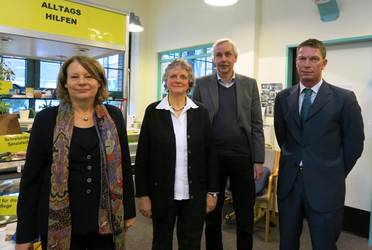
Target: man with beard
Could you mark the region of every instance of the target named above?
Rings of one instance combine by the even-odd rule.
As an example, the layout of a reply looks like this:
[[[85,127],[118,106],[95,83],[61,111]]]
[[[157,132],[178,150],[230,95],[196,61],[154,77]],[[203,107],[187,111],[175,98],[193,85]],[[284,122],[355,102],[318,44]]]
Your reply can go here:
[[[238,54],[236,45],[229,39],[220,39],[213,44],[213,61],[217,69],[216,73],[196,80],[196,86],[193,93],[193,99],[202,103],[208,110],[216,143],[220,172],[221,184],[219,193],[210,193],[211,196],[218,196],[216,209],[207,215],[205,233],[207,250],[223,250],[221,229],[222,219],[222,209],[224,201],[226,183],[229,178],[236,218],[237,242],[237,250],[243,250],[252,249],[253,213],[255,198],[255,180],[261,178],[263,172],[264,152],[264,140],[260,100],[256,80],[234,72],[234,65],[237,60]]]

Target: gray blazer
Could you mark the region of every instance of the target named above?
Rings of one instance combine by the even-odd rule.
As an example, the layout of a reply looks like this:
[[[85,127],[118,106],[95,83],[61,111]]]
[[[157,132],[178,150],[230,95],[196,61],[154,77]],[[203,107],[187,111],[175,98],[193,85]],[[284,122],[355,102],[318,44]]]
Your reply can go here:
[[[264,163],[264,142],[263,125],[261,111],[261,105],[256,80],[239,74],[235,74],[235,78],[237,102],[238,122],[240,127],[244,129],[247,135],[249,141],[248,142],[251,148],[252,160],[256,163]],[[202,103],[208,111],[211,122],[213,125],[213,120],[219,108],[219,102],[217,74],[213,74],[200,78],[196,80],[196,85],[193,92],[193,98],[194,100]]]

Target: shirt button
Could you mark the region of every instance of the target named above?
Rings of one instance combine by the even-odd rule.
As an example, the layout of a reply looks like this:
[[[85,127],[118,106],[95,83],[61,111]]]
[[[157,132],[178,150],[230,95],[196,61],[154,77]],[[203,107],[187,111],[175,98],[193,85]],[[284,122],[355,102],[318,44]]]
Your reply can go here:
[[[86,158],[86,159],[91,160],[92,158],[92,156],[91,155],[87,155]]]
[[[189,184],[192,184],[192,180],[189,180]]]
[[[188,169],[191,169],[191,165],[190,166],[189,164]]]
[[[91,194],[92,190],[90,189],[86,189],[86,194],[89,194],[87,195]]]
[[[191,194],[190,199],[194,199],[194,196],[192,195]]]
[[[91,179],[90,177],[86,179],[87,183],[91,183],[92,181],[92,177]]]
[[[189,149],[188,154],[191,154],[191,150],[190,151]]]
[[[90,165],[89,165],[87,166],[87,170],[90,170],[88,171],[92,170],[92,166]]]
[[[189,135],[187,135],[187,138],[190,139],[192,137]]]

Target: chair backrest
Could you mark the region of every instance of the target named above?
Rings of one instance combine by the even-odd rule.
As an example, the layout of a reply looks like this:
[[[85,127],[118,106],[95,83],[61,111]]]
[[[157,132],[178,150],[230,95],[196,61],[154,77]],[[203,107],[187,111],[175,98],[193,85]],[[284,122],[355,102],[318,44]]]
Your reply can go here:
[[[278,171],[279,163],[279,157],[280,155],[278,151],[269,148],[265,148],[265,159],[264,166],[270,169],[271,173],[275,173]]]
[[[255,181],[255,186],[256,196],[259,195],[261,195],[265,189],[265,188],[267,185],[269,178],[269,177],[271,173],[270,169],[269,169],[266,167],[264,167],[263,171],[263,175],[260,179]]]

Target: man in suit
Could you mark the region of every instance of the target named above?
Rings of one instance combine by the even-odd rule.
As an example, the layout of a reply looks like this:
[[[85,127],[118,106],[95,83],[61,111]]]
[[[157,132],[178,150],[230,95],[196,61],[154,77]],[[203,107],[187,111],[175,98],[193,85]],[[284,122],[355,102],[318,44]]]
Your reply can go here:
[[[327,63],[325,46],[321,41],[314,39],[308,39],[300,44],[297,49],[296,67],[299,77],[300,83],[281,91],[277,96],[275,103],[274,120],[275,130],[278,143],[281,149],[281,155],[278,188],[278,199],[280,230],[280,249],[285,250],[299,249],[299,242],[304,216],[308,221],[313,249],[320,250],[337,250],[336,243],[342,228],[342,223],[345,194],[345,179],[362,153],[364,137],[362,115],[355,94],[351,91],[337,87],[328,83],[322,79],[322,72]]]
[[[221,229],[222,217],[222,209],[224,201],[226,183],[229,178],[236,218],[237,234],[237,250],[243,250],[252,249],[253,213],[255,198],[255,187],[254,180],[260,178],[263,172],[264,152],[264,140],[260,101],[256,80],[233,72],[238,55],[234,42],[228,39],[220,39],[213,44],[213,61],[217,69],[216,73],[197,80],[193,95],[194,100],[201,102],[208,110],[214,136],[216,141],[221,183],[216,209],[207,215],[205,233],[207,250],[223,250]]]

